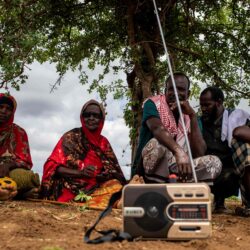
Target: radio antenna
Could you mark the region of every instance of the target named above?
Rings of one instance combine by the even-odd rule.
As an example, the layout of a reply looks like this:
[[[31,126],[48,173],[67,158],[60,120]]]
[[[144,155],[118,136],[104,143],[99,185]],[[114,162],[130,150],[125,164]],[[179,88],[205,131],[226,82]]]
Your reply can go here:
[[[152,0],[154,5],[155,13],[157,18],[158,26],[160,31],[161,37],[163,44],[164,49],[166,54],[168,66],[170,73],[171,78],[173,85],[175,95],[178,109],[180,116],[181,123],[183,127],[185,139],[187,146],[188,153],[192,169],[194,180],[197,184],[197,177],[193,160],[190,146],[185,125],[181,108],[180,103],[178,96],[175,80],[173,74],[170,58],[166,44],[164,37],[160,20],[155,0]]]

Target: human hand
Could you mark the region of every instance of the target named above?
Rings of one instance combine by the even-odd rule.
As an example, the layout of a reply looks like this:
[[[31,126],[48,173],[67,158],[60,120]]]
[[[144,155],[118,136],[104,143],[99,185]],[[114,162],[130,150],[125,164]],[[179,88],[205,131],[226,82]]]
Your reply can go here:
[[[0,201],[3,201],[12,199],[17,193],[17,191],[11,186],[6,186],[6,188],[5,189],[1,188],[0,189]]]
[[[192,170],[188,155],[179,147],[176,150],[174,155],[176,159],[176,163],[178,168],[178,173],[179,181],[184,182],[185,182],[192,177]]]
[[[105,182],[111,179],[111,176],[107,173],[100,173],[102,174],[98,174],[96,177],[97,182]]]
[[[95,174],[96,167],[92,165],[90,165],[86,166],[82,171],[81,169],[82,175],[83,177],[88,178],[92,178],[96,175]]]
[[[194,109],[191,107],[188,100],[182,100],[181,102],[180,100],[180,104],[182,111],[182,113],[190,116],[194,115],[195,113]],[[170,108],[173,112],[176,108],[177,110],[177,103],[175,102],[170,104],[169,104],[170,106]]]

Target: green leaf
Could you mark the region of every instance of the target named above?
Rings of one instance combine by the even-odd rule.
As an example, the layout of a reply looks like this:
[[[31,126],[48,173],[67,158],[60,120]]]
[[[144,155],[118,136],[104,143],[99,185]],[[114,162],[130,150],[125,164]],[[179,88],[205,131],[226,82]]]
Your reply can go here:
[[[82,191],[79,191],[79,194],[77,195],[76,196],[74,199],[76,201],[86,202],[92,199],[92,197],[87,195]]]

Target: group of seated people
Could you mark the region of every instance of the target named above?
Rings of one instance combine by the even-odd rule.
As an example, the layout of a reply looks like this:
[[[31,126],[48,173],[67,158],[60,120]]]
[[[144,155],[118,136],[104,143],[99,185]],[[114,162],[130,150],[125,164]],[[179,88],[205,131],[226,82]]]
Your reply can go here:
[[[16,108],[16,101],[12,96],[5,94],[0,94],[0,178],[0,200],[6,200],[14,197],[27,198],[37,197],[60,202],[70,202],[81,192],[92,197],[92,205],[106,204],[112,193],[117,192],[127,183],[117,159],[107,138],[101,135],[105,118],[105,110],[99,102],[91,100],[84,104],[80,113],[81,127],[70,130],[62,136],[44,165],[42,180],[40,185],[38,175],[31,170],[32,164],[27,135],[25,131],[13,122]],[[235,195],[240,191],[242,202],[242,206],[236,208],[236,214],[242,216],[250,216],[250,113],[239,109],[226,109],[223,104],[224,98],[222,90],[217,87],[208,87],[200,93],[200,102],[201,116],[198,116],[188,101],[190,93],[190,80],[184,73],[176,72],[174,76],[184,122],[192,154],[196,175],[199,182],[212,182],[211,190],[214,195],[215,212],[222,213],[227,212],[225,205],[225,198]],[[140,183],[169,183],[169,176],[175,175],[178,182],[194,182],[191,164],[188,154],[188,149],[176,101],[172,80],[169,76],[166,81],[165,94],[149,97],[143,104],[143,115],[138,146],[131,170],[131,182]],[[1,179],[5,179],[5,187],[1,186]],[[12,184],[9,180],[14,180],[16,186]]]

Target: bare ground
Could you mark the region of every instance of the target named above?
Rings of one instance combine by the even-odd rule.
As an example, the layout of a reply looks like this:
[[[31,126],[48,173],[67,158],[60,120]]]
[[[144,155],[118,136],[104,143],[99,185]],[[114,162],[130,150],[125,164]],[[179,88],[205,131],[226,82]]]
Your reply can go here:
[[[250,218],[243,218],[230,215],[213,215],[213,235],[210,239],[197,240],[193,240],[186,242],[152,241],[148,241],[104,243],[99,245],[90,245],[83,243],[83,239],[84,233],[89,226],[92,225],[99,213],[99,211],[90,210],[80,211],[79,207],[71,206],[61,206],[29,201],[13,201],[11,202],[4,202],[0,203],[0,249],[16,250],[29,249],[48,250],[87,249],[129,249],[134,250],[169,249],[174,250],[191,249],[214,250],[218,249],[222,250],[229,249],[250,249]],[[100,223],[99,229],[108,229],[112,228],[121,229],[122,220],[121,211],[116,210]],[[238,205],[237,202],[230,202],[229,206],[233,208]]]

